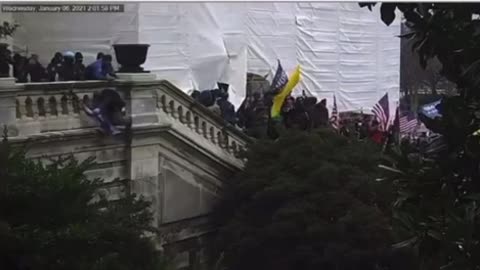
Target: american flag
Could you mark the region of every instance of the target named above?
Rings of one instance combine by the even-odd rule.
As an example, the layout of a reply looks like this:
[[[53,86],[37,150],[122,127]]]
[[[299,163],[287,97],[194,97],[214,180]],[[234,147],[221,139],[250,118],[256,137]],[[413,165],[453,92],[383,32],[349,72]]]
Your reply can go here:
[[[400,117],[399,122],[400,129],[400,133],[411,133],[416,128],[417,124],[417,120],[415,116],[415,113],[411,112],[407,113],[407,114]]]
[[[285,71],[281,65],[280,60],[278,60],[278,66],[270,87],[269,92],[275,95],[279,93],[285,86],[288,82],[288,76]]]
[[[373,113],[379,122],[380,131],[388,131],[390,117],[389,116],[389,108],[388,93],[386,93],[374,106],[372,110]]]
[[[338,111],[337,107],[336,98],[334,94],[334,98],[333,105],[332,114],[330,118],[330,122],[331,126],[335,129],[338,129],[339,127],[339,122]]]

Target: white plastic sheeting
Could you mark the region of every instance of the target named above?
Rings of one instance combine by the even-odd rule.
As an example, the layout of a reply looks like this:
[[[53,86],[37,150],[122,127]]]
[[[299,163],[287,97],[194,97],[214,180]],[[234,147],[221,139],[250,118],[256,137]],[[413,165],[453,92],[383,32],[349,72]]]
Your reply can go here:
[[[398,37],[400,30],[398,18],[389,28],[381,22],[378,8],[372,12],[364,8],[359,8],[357,3],[242,3],[145,3],[125,4],[125,14],[72,14],[18,13],[12,15],[23,27],[15,37],[17,47],[28,47],[29,52],[40,54],[44,63],[48,62],[55,51],[71,50],[84,52],[87,63],[92,61],[98,51],[111,52],[111,44],[137,42],[151,44],[145,68],[157,74],[158,78],[169,80],[187,92],[193,89],[207,89],[215,87],[218,81],[230,83],[230,101],[238,108],[245,96],[246,78],[247,71],[261,75],[274,74],[278,58],[288,73],[299,63],[302,68],[302,80],[293,93],[297,95],[306,92],[319,98],[327,98],[330,108],[335,94],[339,111],[358,110],[369,111],[385,92],[389,93],[391,115],[393,115],[399,99],[400,41]]]

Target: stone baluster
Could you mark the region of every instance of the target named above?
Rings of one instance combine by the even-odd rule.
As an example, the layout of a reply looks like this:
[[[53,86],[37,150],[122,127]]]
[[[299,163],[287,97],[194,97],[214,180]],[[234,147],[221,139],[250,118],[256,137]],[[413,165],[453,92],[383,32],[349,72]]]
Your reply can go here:
[[[193,129],[194,125],[193,127],[192,120],[192,115],[190,111],[187,111],[185,115],[185,122],[188,127],[192,129]]]
[[[44,98],[42,97],[34,97],[33,99],[32,97],[33,107],[32,105],[33,111],[33,117],[36,118],[46,118],[47,114],[47,105]]]
[[[70,107],[71,102],[69,98],[68,98],[66,94],[61,95],[63,96],[59,96],[60,98],[60,115],[64,116],[65,117],[69,115],[71,110],[71,105]]]
[[[194,129],[197,134],[201,134],[200,123],[199,116],[195,115],[194,117],[193,124]]]
[[[18,106],[18,111],[20,115],[16,118],[23,119],[27,118],[27,113],[26,106],[25,101],[26,103],[26,97],[24,96],[17,96],[17,102],[16,106]]]
[[[48,112],[47,114],[52,117],[56,117],[59,115],[58,104],[59,102],[56,96],[50,96],[48,99],[47,112]]]
[[[78,115],[80,111],[80,104],[81,106],[80,100],[78,96],[78,95],[72,93],[69,99],[69,101],[71,104],[70,109],[71,107],[70,114]]]
[[[215,130],[213,126],[210,126],[209,130],[209,134],[208,137],[214,144],[218,142],[218,141],[215,135]]]

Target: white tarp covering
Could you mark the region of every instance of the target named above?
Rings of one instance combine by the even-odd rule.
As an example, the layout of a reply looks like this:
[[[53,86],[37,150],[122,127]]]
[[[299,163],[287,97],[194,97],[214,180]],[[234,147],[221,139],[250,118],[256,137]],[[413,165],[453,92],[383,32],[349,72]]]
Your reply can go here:
[[[339,111],[358,110],[369,111],[385,92],[389,93],[391,115],[393,115],[399,98],[400,39],[396,36],[400,34],[399,18],[389,28],[381,22],[378,8],[372,12],[353,3],[145,3],[125,4],[125,13],[96,14],[48,13],[16,13],[12,16],[22,27],[15,37],[15,45],[19,48],[28,48],[29,53],[38,53],[46,65],[55,52],[68,50],[84,52],[87,63],[91,62],[98,51],[113,53],[111,44],[137,42],[151,44],[145,68],[157,74],[157,78],[169,80],[184,91],[210,89],[216,86],[217,81],[230,83],[230,99],[237,109],[245,96],[246,78],[247,71],[260,75],[273,74],[278,58],[288,74],[300,63],[302,70],[302,80],[293,93],[297,95],[306,92],[319,98],[327,98],[330,108],[335,94]]]

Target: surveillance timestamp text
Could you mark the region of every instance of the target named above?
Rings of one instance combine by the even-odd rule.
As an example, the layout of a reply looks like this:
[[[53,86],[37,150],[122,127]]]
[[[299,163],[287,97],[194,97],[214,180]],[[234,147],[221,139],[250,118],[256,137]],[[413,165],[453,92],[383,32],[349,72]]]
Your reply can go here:
[[[43,13],[41,12],[49,13],[56,12],[60,13],[64,12],[71,13],[113,13],[124,12],[124,4],[40,4],[36,5],[14,4],[1,4],[1,12],[20,12]]]

